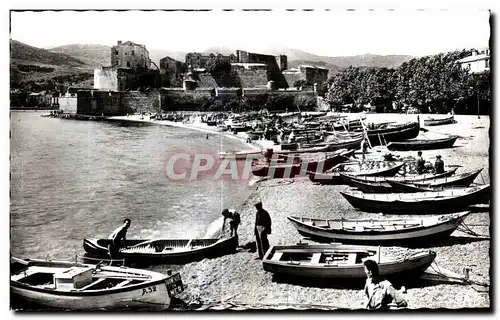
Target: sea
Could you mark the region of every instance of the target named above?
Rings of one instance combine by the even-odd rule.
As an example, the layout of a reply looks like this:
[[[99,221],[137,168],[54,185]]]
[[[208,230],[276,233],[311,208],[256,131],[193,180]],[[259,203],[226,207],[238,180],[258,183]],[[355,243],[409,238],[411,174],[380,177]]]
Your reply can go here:
[[[248,148],[241,141],[218,134],[211,134],[182,128],[142,123],[70,120],[42,117],[45,112],[13,111],[10,120],[10,255],[22,258],[57,259],[71,259],[84,254],[83,238],[107,238],[114,229],[123,224],[124,217],[133,220],[127,234],[128,238],[145,239],[166,238],[189,239],[197,237],[217,237],[222,223],[222,208],[238,208],[249,195],[248,181],[237,181],[207,177],[196,179],[172,180],[166,172],[167,163],[172,155],[180,152],[195,153],[203,152],[217,155],[217,151],[230,151]]]

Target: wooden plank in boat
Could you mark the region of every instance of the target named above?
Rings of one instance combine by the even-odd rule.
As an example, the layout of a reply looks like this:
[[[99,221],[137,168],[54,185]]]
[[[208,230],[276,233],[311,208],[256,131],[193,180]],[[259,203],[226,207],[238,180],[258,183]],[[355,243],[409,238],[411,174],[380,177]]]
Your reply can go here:
[[[77,290],[84,291],[82,290],[87,290],[92,287],[93,287],[98,284],[106,280],[108,278],[99,278],[99,279],[91,283],[86,286],[79,289]]]
[[[130,278],[129,280],[125,280],[121,282],[113,288],[119,288],[124,286],[127,285],[133,281]]]
[[[275,261],[280,261],[281,258],[283,254],[283,252],[275,252],[273,255],[272,260]]]
[[[314,253],[312,258],[311,259],[311,264],[319,264],[322,254],[323,253]]]

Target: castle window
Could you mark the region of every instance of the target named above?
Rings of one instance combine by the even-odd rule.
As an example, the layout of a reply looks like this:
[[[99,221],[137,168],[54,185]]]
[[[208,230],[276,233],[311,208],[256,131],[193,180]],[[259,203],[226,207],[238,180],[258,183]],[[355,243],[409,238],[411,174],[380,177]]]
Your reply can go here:
[[[133,51],[132,49],[131,55],[135,55],[134,49]]]
[[[115,55],[118,55],[119,54],[117,50],[115,51]]]
[[[127,67],[130,67],[130,63],[131,62],[127,61]]]
[[[120,65],[119,64],[119,61],[117,59],[116,61],[116,66]]]
[[[488,68],[489,68],[489,59],[485,59],[485,67]]]

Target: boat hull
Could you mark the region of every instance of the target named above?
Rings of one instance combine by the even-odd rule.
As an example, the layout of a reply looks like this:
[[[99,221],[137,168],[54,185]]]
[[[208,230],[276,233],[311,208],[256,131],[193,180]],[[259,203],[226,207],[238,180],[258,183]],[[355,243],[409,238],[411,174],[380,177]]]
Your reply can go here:
[[[438,192],[428,192],[436,196],[424,198],[417,196],[425,193],[409,193],[401,194],[399,199],[395,198],[396,194],[373,194],[375,197],[364,198],[363,194],[359,194],[340,192],[353,207],[370,212],[384,212],[398,214],[404,214],[408,213],[419,214],[428,214],[457,212],[467,208],[469,205],[481,203],[487,201],[490,191],[489,185],[486,187],[481,187],[467,194],[462,194],[455,196],[443,196]],[[412,200],[408,197],[401,198],[402,195],[416,195]]]
[[[358,244],[385,245],[393,245],[402,244],[409,246],[438,243],[455,231],[458,226],[462,223],[469,213],[458,214],[444,221],[433,225],[424,225],[407,229],[391,230],[373,230],[361,231],[337,229],[328,229],[303,223],[299,219],[288,217],[288,218],[300,234],[307,237],[323,241]]]
[[[444,139],[428,140],[413,140],[398,142],[392,142],[387,145],[388,150],[395,151],[402,151],[425,150],[429,150],[451,148],[459,137],[456,136]]]
[[[369,128],[367,131],[371,146],[383,145],[385,141],[387,143],[395,141],[403,141],[409,139],[416,138],[419,133],[420,127],[418,122],[410,123],[406,125],[391,128],[370,130]]]
[[[273,257],[276,250],[273,246],[266,254],[263,260],[263,267],[265,271],[280,275],[285,275],[291,277],[331,279],[362,280],[366,279],[366,275],[364,271],[364,266],[361,262],[354,265],[326,264],[304,264],[285,261],[273,261]],[[436,256],[436,252],[431,251],[421,254],[417,254],[406,259],[403,259],[379,263],[379,271],[381,276],[388,277],[401,277],[399,276],[409,277],[420,276],[430,265],[434,260]],[[312,254],[319,250],[312,250]]]
[[[455,123],[454,116],[451,116],[451,117],[440,119],[424,119],[424,125],[427,126],[433,126],[450,124]]]
[[[252,169],[252,173],[256,176],[266,176],[272,178],[293,178],[297,176],[305,176],[307,172],[323,172],[332,168],[339,163],[347,160],[347,158],[341,155],[330,157],[321,160],[308,162],[304,162],[300,164],[268,166],[264,165],[255,165]]]
[[[204,259],[205,258],[211,258],[236,252],[238,244],[238,238],[233,236],[225,239],[202,239],[194,239],[191,243],[194,247],[189,250],[175,250],[158,252],[152,247],[144,247],[122,251],[117,255],[116,259],[125,259],[125,263],[144,264],[164,263],[173,264],[183,264]],[[90,256],[103,257],[109,257],[107,247],[110,242],[110,239],[91,239],[85,238],[83,242],[84,249]],[[164,240],[167,246],[184,248],[182,246],[187,244],[190,240],[173,239],[171,240]],[[149,240],[126,240],[126,245],[130,247],[138,246],[141,243],[147,242]],[[204,246],[197,246],[205,240],[209,240],[214,243]]]

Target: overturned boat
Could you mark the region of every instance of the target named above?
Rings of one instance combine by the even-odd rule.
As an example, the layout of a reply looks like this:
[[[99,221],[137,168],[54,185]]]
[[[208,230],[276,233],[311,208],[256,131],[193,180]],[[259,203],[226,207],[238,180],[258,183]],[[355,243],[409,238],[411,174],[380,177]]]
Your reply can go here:
[[[179,273],[164,275],[160,273],[146,270],[110,266],[86,264],[66,261],[51,261],[32,259],[22,259],[11,257],[11,266],[10,286],[13,297],[20,306],[24,301],[39,306],[59,309],[87,311],[94,310],[151,309],[165,309],[169,307],[171,299],[174,295],[183,291],[183,284]]]
[[[301,235],[322,241],[348,243],[379,245],[379,244],[388,245],[404,244],[408,245],[437,243],[445,237],[449,235],[459,226],[470,213],[470,211],[463,211],[465,212],[419,218],[364,219],[325,219],[289,216],[288,218]]]

